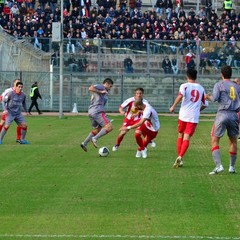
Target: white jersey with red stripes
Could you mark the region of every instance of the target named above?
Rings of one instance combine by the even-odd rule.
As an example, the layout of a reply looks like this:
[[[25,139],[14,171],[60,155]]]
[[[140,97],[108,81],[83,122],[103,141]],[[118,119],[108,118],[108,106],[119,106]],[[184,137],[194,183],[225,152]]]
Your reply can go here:
[[[9,92],[13,91],[13,88],[11,87],[6,89],[5,89],[3,93],[1,95],[1,99],[5,99],[4,98]]]
[[[126,109],[126,113],[125,116],[127,119],[136,121],[136,120],[140,119],[142,115],[142,111],[139,111],[134,105],[135,99],[136,101],[135,97],[132,97],[127,99],[119,106],[122,107],[124,109]],[[144,104],[148,102],[147,101],[146,99],[143,99],[143,102]],[[134,119],[133,117],[134,114]]]
[[[143,111],[142,118],[147,119],[148,119],[148,120],[144,122],[144,123],[148,129],[154,132],[157,132],[160,128],[160,124],[157,112],[156,111],[150,104],[146,103],[144,103],[146,106],[144,110]]]

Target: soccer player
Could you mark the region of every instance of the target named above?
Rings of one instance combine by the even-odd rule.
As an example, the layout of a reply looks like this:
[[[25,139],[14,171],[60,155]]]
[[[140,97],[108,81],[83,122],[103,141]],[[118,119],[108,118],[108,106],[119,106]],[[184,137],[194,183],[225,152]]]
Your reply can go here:
[[[240,89],[240,78],[236,77],[238,78],[236,78],[232,81],[236,84],[237,84],[237,89]],[[238,113],[239,125],[240,123],[240,112],[238,112]],[[238,141],[240,141],[240,135],[238,138]]]
[[[212,95],[208,94],[207,99],[214,102],[218,102],[218,109],[213,126],[211,138],[212,156],[216,166],[213,171],[208,174],[212,175],[217,174],[224,171],[221,161],[219,143],[225,132],[227,130],[229,141],[229,154],[230,158],[229,173],[236,173],[235,165],[237,158],[237,140],[239,132],[239,125],[238,114],[240,107],[240,102],[239,98],[240,94],[240,91],[238,87],[231,79],[232,75],[232,71],[231,67],[226,65],[221,68],[221,73],[222,81],[217,82],[214,86],[212,93]]]
[[[16,87],[16,83],[21,81],[19,80],[21,79],[15,79],[14,82],[13,87],[8,88],[4,91],[0,97],[1,102],[2,100],[9,92],[14,91],[14,90]],[[3,126],[4,126],[7,115],[7,112],[3,111],[1,118],[0,125],[0,133],[1,131]],[[16,142],[20,143],[21,135],[21,127],[19,126],[17,126],[16,131]],[[3,105],[5,104],[4,100],[2,103]],[[4,110],[4,105],[3,107]]]
[[[102,84],[91,85],[89,88],[89,91],[92,92],[91,102],[88,111],[88,115],[90,119],[92,126],[94,129],[89,134],[84,141],[80,145],[83,150],[87,152],[87,145],[91,140],[93,144],[97,149],[97,140],[112,131],[112,126],[111,122],[107,116],[105,112],[105,106],[108,100],[108,93],[112,87],[113,83],[112,79],[108,78],[106,78],[103,82]]]
[[[187,79],[187,83],[181,84],[178,95],[175,100],[173,104],[170,108],[170,112],[174,112],[177,105],[181,102],[181,106],[179,111],[178,124],[178,128],[177,151],[178,155],[174,164],[173,165],[174,168],[183,167],[183,158],[185,154],[188,149],[190,143],[190,139],[193,135],[198,124],[200,115],[200,111],[201,111],[208,106],[208,102],[205,100],[206,94],[204,88],[200,84],[196,82],[197,76],[197,71],[194,69],[188,69],[186,73]]]
[[[135,108],[139,109],[142,113],[141,119],[136,123],[132,125],[126,126],[121,126],[120,131],[124,130],[128,130],[135,129],[135,138],[138,145],[137,153],[136,154],[136,158],[147,158],[147,146],[152,140],[156,138],[157,135],[160,128],[160,124],[157,113],[155,110],[149,103],[145,102],[144,103],[142,99],[136,99],[134,103]]]
[[[8,113],[6,120],[5,119],[5,124],[1,131],[0,136],[0,144],[2,144],[3,139],[9,128],[12,122],[15,121],[19,127],[20,125],[21,129],[22,127],[21,134],[20,144],[29,144],[29,142],[25,140],[25,138],[27,131],[27,124],[24,117],[22,113],[22,107],[23,107],[27,115],[28,115],[26,104],[26,96],[22,91],[23,87],[23,83],[21,82],[17,82],[14,90],[5,95],[3,99],[2,99],[5,103],[4,107],[4,111]]]
[[[119,110],[120,114],[124,115],[125,116],[122,126],[126,126],[125,127],[132,125],[136,123],[140,120],[142,113],[142,111],[137,108],[136,108],[134,104],[135,100],[143,100],[143,102],[147,102],[147,100],[145,99],[143,99],[144,89],[140,87],[135,89],[135,93],[133,97],[127,99],[120,105]],[[112,151],[117,151],[125,135],[127,134],[128,130],[125,128],[123,128],[120,132],[117,138],[115,146],[113,146]],[[157,145],[153,141],[150,143],[152,147],[155,147]]]

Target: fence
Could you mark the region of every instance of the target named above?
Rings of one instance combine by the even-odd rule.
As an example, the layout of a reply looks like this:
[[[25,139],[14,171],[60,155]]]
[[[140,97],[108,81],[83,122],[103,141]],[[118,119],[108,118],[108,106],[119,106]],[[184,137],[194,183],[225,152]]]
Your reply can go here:
[[[114,85],[110,92],[108,105],[106,107],[107,112],[118,112],[118,108],[122,101],[132,96],[136,87],[143,87],[145,91],[145,97],[155,108],[158,112],[165,113],[169,112],[169,108],[176,96],[177,95],[180,84],[186,81],[186,76],[181,74],[177,76],[170,75],[168,76],[162,76],[158,74],[154,74],[142,76],[118,74],[112,74],[111,77],[114,81]],[[38,81],[40,93],[42,94],[42,100],[39,100],[40,109],[44,111],[59,111],[59,75],[55,73],[51,73],[47,72],[43,73],[35,72],[2,72],[0,76],[0,90],[2,93],[4,89],[10,87],[14,78],[21,78],[24,84],[24,91],[28,97],[27,101],[29,106],[30,102],[29,92],[31,86],[34,81]],[[88,90],[89,86],[103,81],[104,77],[109,77],[109,74],[103,75],[100,79],[98,75],[83,75],[75,73],[73,74],[64,74],[63,79],[63,112],[71,112],[73,108],[73,104],[76,103],[79,112],[87,112],[90,101],[90,94]],[[198,82],[202,84],[207,92],[211,92],[216,81],[220,80],[220,76],[199,76]],[[212,104],[203,112],[208,113],[212,113],[216,111],[216,104]]]
[[[185,72],[187,68],[185,58],[188,53],[192,51],[196,54],[195,59],[196,67],[198,71],[198,80],[205,88],[207,92],[211,92],[214,83],[220,79],[220,67],[227,64],[232,66],[233,70],[233,78],[239,76],[240,71],[239,42],[215,42],[177,41],[172,41],[150,40],[144,41],[130,40],[95,40],[95,45],[93,39],[85,39],[80,42],[82,47],[76,48],[76,42],[70,42],[75,44],[73,49],[69,44],[69,40],[64,41],[64,50],[63,59],[65,64],[63,71],[63,111],[71,111],[73,107],[73,103],[77,103],[79,112],[86,112],[89,104],[90,95],[88,91],[89,85],[101,82],[106,77],[111,77],[114,82],[114,86],[110,93],[110,100],[106,108],[108,112],[117,112],[120,104],[123,100],[133,95],[134,89],[140,86],[145,89],[145,96],[158,112],[168,112],[171,105],[177,94],[180,84],[186,81]],[[41,60],[38,60],[40,67],[37,66],[35,72],[32,64],[30,70],[24,71],[17,65],[11,64],[11,70],[8,69],[8,65],[6,59],[2,57],[1,69],[6,71],[1,71],[0,78],[0,92],[11,86],[13,79],[17,78],[21,78],[24,83],[24,91],[28,94],[31,86],[33,82],[38,81],[41,94],[43,95],[43,100],[39,101],[40,107],[43,111],[59,111],[59,57],[59,45],[51,43],[51,39],[48,39],[49,51],[55,50],[51,58],[49,53],[49,68],[51,64],[51,71],[46,71],[41,68]],[[177,59],[179,71],[175,74],[172,72],[166,74],[162,66],[162,61],[167,55],[170,60]],[[124,67],[124,61],[129,56],[133,62],[133,72],[127,73]],[[216,111],[216,105],[212,104],[204,111],[210,113]],[[208,67],[200,66],[202,59],[210,61],[212,65]],[[69,59],[71,57],[75,58],[77,63],[75,67],[70,68]],[[17,45],[19,56],[19,61],[23,61],[21,58],[21,45]],[[2,49],[7,49],[3,46],[12,41],[8,39],[8,41],[2,41]],[[27,65],[32,58],[27,59],[27,54],[23,65]],[[80,67],[79,62],[85,63],[85,59],[87,63],[85,68]],[[18,71],[10,71],[13,69],[18,69]]]

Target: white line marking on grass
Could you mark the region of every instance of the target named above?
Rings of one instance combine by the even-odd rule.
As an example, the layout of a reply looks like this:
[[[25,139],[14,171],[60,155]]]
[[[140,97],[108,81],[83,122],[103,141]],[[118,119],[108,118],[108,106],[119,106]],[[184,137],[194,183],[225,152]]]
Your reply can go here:
[[[74,239],[89,238],[108,239],[108,238],[115,239],[202,239],[221,240],[240,240],[240,237],[222,237],[218,236],[214,237],[208,236],[168,236],[148,235],[53,235],[44,235],[38,234],[34,235],[26,234],[0,234],[0,238],[44,238],[42,239],[49,238],[76,238]]]

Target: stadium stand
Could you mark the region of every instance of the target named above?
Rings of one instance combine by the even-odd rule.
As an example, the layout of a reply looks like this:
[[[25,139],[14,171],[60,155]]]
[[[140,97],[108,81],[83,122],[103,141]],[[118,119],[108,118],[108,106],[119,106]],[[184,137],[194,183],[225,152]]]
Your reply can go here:
[[[185,56],[190,48],[200,58],[203,49],[209,54],[221,50],[218,56],[222,64],[229,64],[238,71],[240,65],[234,58],[238,59],[239,52],[240,26],[239,22],[240,14],[238,6],[240,0],[236,0],[229,16],[222,9],[223,1],[213,1],[210,15],[206,18],[205,1],[199,1],[199,7],[203,12],[195,10],[197,1],[189,0],[182,1],[182,7],[186,17],[181,17],[176,11],[175,1],[166,1],[164,12],[162,16],[156,13],[155,2],[151,0],[130,0],[125,8],[122,0],[110,1],[108,6],[104,1],[85,2],[85,6],[79,6],[78,1],[73,1],[68,5],[68,1],[64,1],[64,60],[65,70],[69,70],[68,65],[69,54],[73,53],[78,63],[86,58],[87,64],[83,69],[80,65],[77,70],[86,72],[99,71],[106,72],[113,71],[123,73],[123,59],[130,54],[134,64],[135,73],[148,73],[157,72],[162,73],[161,63],[165,55],[168,55],[172,60],[175,54],[178,58],[179,70],[186,70]],[[39,68],[39,64],[33,64],[32,57],[39,59],[53,62],[55,67],[59,67],[59,45],[51,42],[52,27],[50,23],[60,21],[60,1],[46,1],[47,5],[42,1],[36,1],[33,10],[26,2],[26,6],[13,1],[8,1],[0,10],[1,14],[0,23],[4,31],[13,37],[9,40],[4,33],[9,52],[14,53],[16,61],[21,62],[19,50],[29,54],[29,70]],[[196,66],[201,60],[196,58]],[[225,47],[222,42],[228,43]],[[201,35],[201,31],[206,34]],[[217,40],[217,49],[215,42]]]

